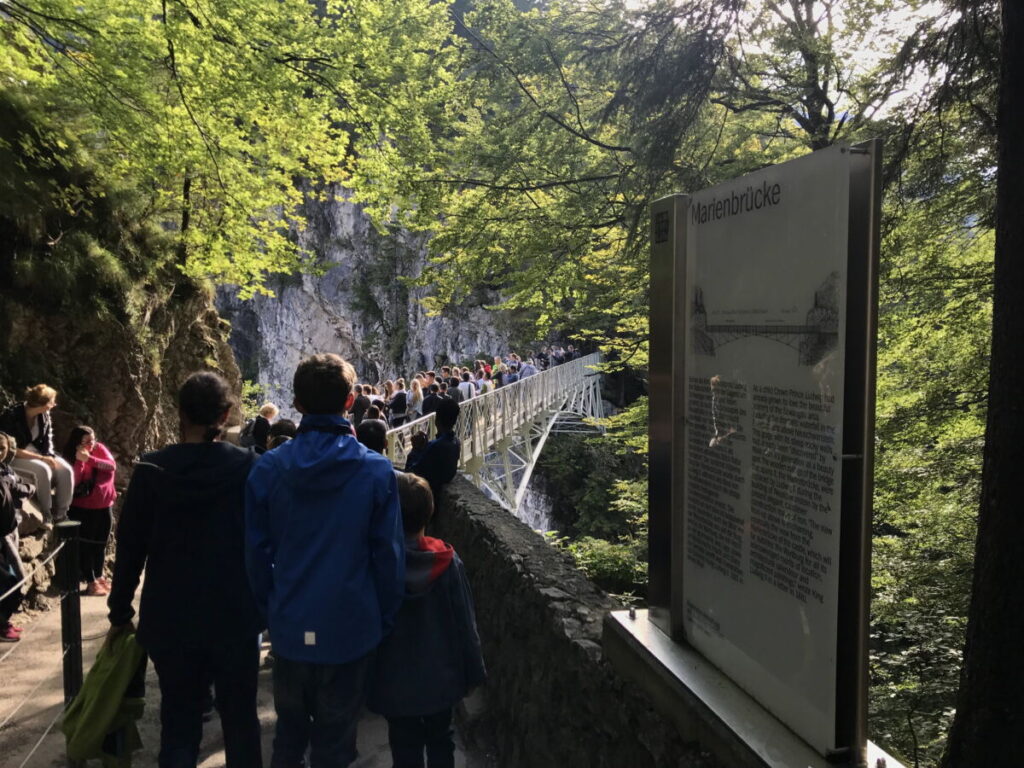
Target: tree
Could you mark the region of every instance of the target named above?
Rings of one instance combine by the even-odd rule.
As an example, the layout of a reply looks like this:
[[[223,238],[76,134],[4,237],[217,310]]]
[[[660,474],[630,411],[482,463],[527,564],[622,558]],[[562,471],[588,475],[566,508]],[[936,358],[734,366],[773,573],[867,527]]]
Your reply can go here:
[[[229,0],[96,0],[85,5],[69,0],[6,0],[0,6],[0,88],[15,91],[65,122],[90,150],[106,181],[139,189],[147,195],[152,217],[176,230],[179,267],[189,275],[242,285],[247,292],[260,289],[267,274],[314,266],[296,245],[304,195],[315,195],[321,185],[373,183],[357,172],[362,162],[393,166],[418,153],[442,111],[450,78],[446,66],[449,26],[442,5],[423,0],[325,0],[316,6],[304,0],[269,3]]]
[[[1024,725],[1024,657],[1019,650],[1024,630],[1021,596],[1024,586],[1024,492],[1016,474],[1019,470],[1019,443],[1024,431],[1024,364],[1020,343],[1024,336],[1024,314],[1017,303],[1024,300],[1024,225],[1019,218],[1024,202],[1024,149],[1015,130],[1024,118],[1021,89],[1024,78],[1024,6],[1003,0],[1001,62],[998,116],[998,164],[993,328],[988,411],[974,575],[962,673],[956,713],[942,765],[950,768],[981,765],[1008,766],[1020,764],[1019,736]]]

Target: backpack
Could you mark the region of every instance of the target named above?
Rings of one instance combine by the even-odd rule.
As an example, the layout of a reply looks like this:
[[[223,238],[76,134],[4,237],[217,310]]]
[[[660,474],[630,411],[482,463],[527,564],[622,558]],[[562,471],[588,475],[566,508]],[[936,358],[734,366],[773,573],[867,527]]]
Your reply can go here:
[[[239,434],[239,446],[245,448],[250,448],[254,446],[255,442],[253,434],[255,423],[254,417],[246,420],[245,424]]]

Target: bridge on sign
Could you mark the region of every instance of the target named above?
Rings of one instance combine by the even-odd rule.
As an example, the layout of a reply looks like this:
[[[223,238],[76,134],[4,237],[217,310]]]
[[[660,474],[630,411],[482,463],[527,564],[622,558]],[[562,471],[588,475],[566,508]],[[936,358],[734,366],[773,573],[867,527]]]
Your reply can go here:
[[[600,361],[599,354],[592,354],[554,367],[462,403],[456,433],[462,447],[459,468],[471,481],[512,512],[518,509],[544,443],[552,432],[592,432],[597,430],[585,420],[603,417],[599,374],[594,368]],[[402,467],[411,448],[411,437],[422,430],[432,439],[437,434],[433,414],[388,431],[386,453],[393,463]]]

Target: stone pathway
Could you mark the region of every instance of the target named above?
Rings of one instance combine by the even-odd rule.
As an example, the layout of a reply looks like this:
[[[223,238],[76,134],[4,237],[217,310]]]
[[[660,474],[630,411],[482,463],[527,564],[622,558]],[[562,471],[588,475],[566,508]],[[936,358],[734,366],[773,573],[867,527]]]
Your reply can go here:
[[[0,767],[5,768],[55,768],[66,765],[63,736],[60,731],[60,715],[63,697],[59,609],[38,615],[24,626],[23,640],[16,644],[0,644],[0,737]],[[360,756],[352,768],[386,768],[391,765],[385,720],[366,711],[359,727],[358,748]],[[147,706],[140,727],[145,747],[135,755],[134,767],[155,768],[159,741],[159,695],[156,677],[150,664],[147,679]],[[81,598],[84,647],[84,666],[87,671],[101,644],[107,627],[105,598]],[[271,669],[261,667],[258,706],[263,731],[264,763],[269,764],[274,717],[271,693]],[[216,768],[224,765],[223,745],[217,716],[205,726],[199,765],[203,768]],[[456,768],[489,768],[490,762],[483,756],[467,752],[457,738]]]

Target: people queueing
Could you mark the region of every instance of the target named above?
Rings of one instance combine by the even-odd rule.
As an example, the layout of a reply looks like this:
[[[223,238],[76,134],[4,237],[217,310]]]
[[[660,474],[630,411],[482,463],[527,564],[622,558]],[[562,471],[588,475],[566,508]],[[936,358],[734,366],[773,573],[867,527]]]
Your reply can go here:
[[[15,457],[11,462],[11,468],[34,484],[36,489],[35,499],[46,522],[64,520],[71,503],[74,483],[72,466],[55,451],[50,411],[56,407],[57,390],[43,384],[39,384],[26,390],[23,402],[12,406],[0,415],[0,429],[15,438],[17,445]]]
[[[405,469],[425,479],[428,483],[435,499],[439,498],[442,487],[453,480],[456,473],[461,452],[461,443],[455,433],[455,429],[461,408],[458,403],[450,399],[443,399],[435,412],[435,416],[438,436],[428,443],[425,433],[420,432],[413,436],[413,449],[407,458]]]
[[[350,414],[352,423],[354,427],[358,428],[371,404],[370,399],[364,391],[363,385],[356,385],[354,392],[355,396]]]
[[[410,385],[408,408],[409,408],[410,420],[417,420],[423,416],[423,405],[424,397],[423,384],[425,377],[422,379],[418,377],[413,379]]]
[[[461,374],[461,381],[458,387],[458,389],[462,396],[462,401],[467,401],[475,397],[477,393],[476,389],[471,380],[471,374],[467,371],[463,371]]]
[[[117,495],[114,483],[117,466],[113,456],[107,447],[96,440],[94,429],[87,426],[80,426],[73,428],[62,454],[73,467],[75,482],[72,503],[68,513],[69,519],[80,521],[79,538],[79,556],[80,578],[87,583],[86,594],[92,596],[104,596],[110,593],[110,585],[104,574],[105,553],[112,523],[112,508]]]
[[[252,432],[253,446],[257,453],[261,454],[266,451],[266,448],[272,423],[278,416],[279,410],[275,404],[267,402],[261,407],[252,427]]]
[[[358,443],[342,414],[352,406],[355,369],[335,354],[319,354],[300,362],[293,379],[294,406],[302,415],[297,437],[261,457],[249,476],[246,498],[246,548],[252,587],[274,639],[275,661],[273,669],[276,722],[272,766],[301,766],[308,747],[313,768],[349,765],[355,758],[356,725],[375,649],[390,631],[404,595],[404,542],[395,475],[389,460]]]
[[[286,441],[294,437],[297,433],[297,425],[290,419],[283,418],[277,420],[271,426],[267,438],[267,450],[271,450]]]
[[[259,638],[263,622],[246,573],[244,542],[245,483],[257,454],[222,441],[223,428],[235,404],[226,380],[212,372],[190,374],[178,392],[180,442],[143,456],[135,466],[119,517],[112,587],[108,600],[111,637],[132,628],[134,594],[145,571],[136,636],[155,666],[161,694],[160,768],[194,768],[198,759],[204,710],[212,684],[222,727],[227,768],[250,768],[261,765],[260,726],[256,708]]]
[[[393,629],[377,650],[368,703],[369,709],[386,716],[393,768],[422,768],[425,756],[429,768],[451,768],[455,765],[451,710],[470,690],[484,682],[485,673],[470,588],[462,562],[449,543],[425,536],[425,529],[434,512],[434,500],[426,480],[411,474],[397,473],[405,544],[405,595]]]
[[[387,429],[383,422],[378,420],[365,420],[356,430],[356,434],[358,441],[371,450],[377,453],[384,454],[386,449],[387,437]]]

